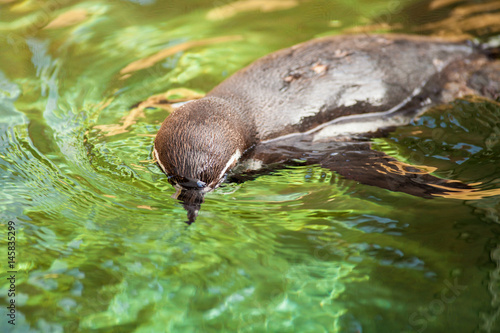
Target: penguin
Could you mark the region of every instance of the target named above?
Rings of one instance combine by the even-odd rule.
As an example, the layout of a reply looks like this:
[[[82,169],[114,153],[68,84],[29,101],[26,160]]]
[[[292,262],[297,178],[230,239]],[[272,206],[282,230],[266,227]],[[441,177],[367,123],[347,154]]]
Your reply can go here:
[[[189,222],[194,222],[205,194],[217,188],[237,164],[239,172],[287,162],[306,155],[308,163],[318,163],[347,177],[368,184],[430,198],[435,192],[443,191],[441,187],[427,186],[426,182],[442,184],[443,180],[427,175],[423,178],[416,168],[408,166],[406,174],[392,173],[392,180],[381,179],[376,167],[367,165],[367,158],[375,158],[385,164],[395,161],[369,148],[369,140],[362,142],[355,138],[382,135],[387,131],[409,123],[432,106],[450,102],[457,98],[471,94],[496,99],[500,93],[500,64],[482,47],[467,41],[453,41],[432,37],[396,34],[382,35],[344,35],[319,38],[271,53],[237,72],[217,86],[202,98],[184,104],[168,116],[162,124],[154,141],[153,156],[171,184],[178,189],[177,197],[188,211]]]

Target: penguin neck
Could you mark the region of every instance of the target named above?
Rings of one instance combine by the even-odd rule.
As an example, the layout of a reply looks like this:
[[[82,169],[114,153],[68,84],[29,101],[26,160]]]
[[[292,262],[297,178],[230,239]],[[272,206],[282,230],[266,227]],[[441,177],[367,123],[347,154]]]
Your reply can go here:
[[[239,159],[244,152],[256,145],[258,142],[257,131],[254,116],[249,109],[247,103],[236,96],[212,95],[208,94],[205,98],[220,106],[214,113],[221,113],[224,117],[230,121],[230,132],[235,134],[238,136],[238,140],[234,140],[234,138],[228,138],[228,141],[238,141],[238,150],[233,157]],[[216,117],[221,116],[216,114]]]

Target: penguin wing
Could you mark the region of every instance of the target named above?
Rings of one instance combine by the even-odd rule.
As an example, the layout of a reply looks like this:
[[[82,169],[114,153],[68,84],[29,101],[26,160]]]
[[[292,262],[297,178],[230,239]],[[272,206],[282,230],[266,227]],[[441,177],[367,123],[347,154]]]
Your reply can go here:
[[[299,164],[317,165],[330,170],[345,178],[367,185],[375,186],[397,192],[401,192],[420,197],[429,198],[437,196],[444,196],[465,190],[474,190],[471,186],[455,180],[442,179],[431,174],[436,168],[424,166],[414,166],[400,161],[382,152],[373,150],[370,142],[358,142],[354,141],[321,143],[305,140],[294,142],[290,141],[277,143],[275,142],[258,147],[249,158],[261,162],[263,167],[258,170],[249,171],[231,175],[229,179],[235,181],[244,181],[289,165],[296,165],[299,159]]]
[[[353,147],[334,153],[325,156],[318,162],[322,167],[332,170],[345,178],[357,181],[363,184],[375,186],[397,192],[401,192],[420,197],[429,198],[437,196],[443,196],[466,189],[470,190],[473,188],[468,185],[458,181],[439,178],[430,173],[436,169],[424,166],[415,166],[401,162],[389,156],[382,152],[371,149],[369,143]]]

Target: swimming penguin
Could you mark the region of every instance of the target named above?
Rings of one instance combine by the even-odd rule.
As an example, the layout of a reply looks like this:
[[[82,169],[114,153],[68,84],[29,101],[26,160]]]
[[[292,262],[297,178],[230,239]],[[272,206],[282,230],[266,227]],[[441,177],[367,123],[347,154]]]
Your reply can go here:
[[[367,154],[378,158],[382,153],[369,150],[369,142],[354,142],[348,139],[364,133],[378,133],[382,130],[406,124],[432,105],[449,102],[460,96],[472,94],[498,98],[500,93],[500,64],[490,59],[482,48],[469,42],[455,42],[429,37],[396,35],[353,35],[319,38],[275,52],[258,60],[233,75],[217,86],[203,98],[186,103],[169,115],[163,123],[154,141],[153,156],[171,183],[179,189],[179,199],[184,202],[190,221],[194,221],[205,193],[218,187],[224,180],[228,172],[238,164],[250,160],[253,168],[268,164],[285,162],[314,151],[319,154],[307,154],[309,161],[329,168],[348,178],[394,190],[422,196],[430,196],[438,188],[425,186],[425,180],[413,181],[418,172],[409,170],[406,175],[395,174],[389,182],[367,166]],[[358,149],[366,154],[351,154]],[[429,181],[438,179],[427,174]],[[386,163],[392,159],[379,158]]]

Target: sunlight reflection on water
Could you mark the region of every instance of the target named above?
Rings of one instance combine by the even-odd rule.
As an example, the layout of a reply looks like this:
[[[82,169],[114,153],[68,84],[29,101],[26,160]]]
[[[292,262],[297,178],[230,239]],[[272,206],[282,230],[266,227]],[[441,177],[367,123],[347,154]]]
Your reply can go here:
[[[384,138],[374,140],[373,147],[412,165],[426,166],[437,176],[475,184],[476,193],[460,192],[455,200],[444,198],[429,200],[358,184],[313,164],[289,167],[236,184],[229,184],[208,196],[196,223],[187,228],[184,208],[170,197],[175,192],[150,156],[153,138],[169,109],[151,97],[169,91],[177,100],[202,95],[230,74],[271,51],[319,36],[349,31],[420,31],[444,34],[496,37],[500,7],[493,1],[480,4],[455,0],[450,8],[442,1],[423,2],[409,1],[324,1],[321,5],[311,1],[180,1],[133,0],[113,2],[56,0],[43,3],[27,1],[1,3],[0,41],[9,47],[0,52],[0,200],[2,229],[9,220],[17,222],[16,332],[86,332],[92,330],[139,332],[236,332],[332,332],[495,331],[497,324],[499,208],[500,110],[497,102],[468,98],[435,110]],[[467,287],[440,311],[439,294],[454,282]],[[0,304],[6,307],[8,286],[5,278],[0,285]],[[0,320],[0,332],[13,331],[5,319]],[[7,246],[3,236],[0,246]]]

